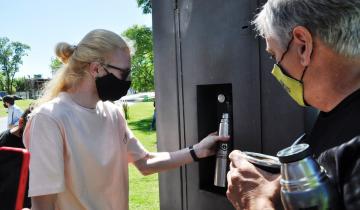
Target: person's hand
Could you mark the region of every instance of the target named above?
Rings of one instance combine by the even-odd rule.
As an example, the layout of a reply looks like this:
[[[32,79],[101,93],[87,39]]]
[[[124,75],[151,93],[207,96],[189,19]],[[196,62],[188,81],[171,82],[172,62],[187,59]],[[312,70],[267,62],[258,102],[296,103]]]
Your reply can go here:
[[[235,150],[230,153],[229,157],[231,161],[230,166],[230,170],[227,175],[228,186],[227,195],[233,206],[238,210],[260,210],[258,209],[266,210],[275,209],[275,207],[280,201],[280,174],[272,174],[262,170],[247,161],[243,156],[239,150]]]
[[[215,132],[210,134],[199,142],[199,143],[194,145],[194,149],[196,154],[199,158],[204,158],[215,154],[216,152],[216,146],[218,141],[228,141],[229,139],[229,137],[223,137],[216,135],[217,133]]]

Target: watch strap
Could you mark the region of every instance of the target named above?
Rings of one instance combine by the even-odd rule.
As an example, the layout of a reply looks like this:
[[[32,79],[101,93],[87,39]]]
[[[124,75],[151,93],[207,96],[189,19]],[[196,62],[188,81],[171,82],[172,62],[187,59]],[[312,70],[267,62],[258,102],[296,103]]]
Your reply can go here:
[[[190,154],[192,156],[193,160],[197,162],[198,161],[201,159],[197,156],[193,147],[193,146],[192,144],[189,148]]]

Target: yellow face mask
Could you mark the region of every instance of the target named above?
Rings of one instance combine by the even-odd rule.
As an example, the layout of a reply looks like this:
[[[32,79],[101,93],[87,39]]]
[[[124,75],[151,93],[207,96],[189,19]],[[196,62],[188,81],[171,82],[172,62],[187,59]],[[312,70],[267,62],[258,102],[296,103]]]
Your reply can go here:
[[[307,106],[304,99],[304,89],[302,81],[297,80],[288,76],[284,74],[282,68],[278,64],[274,64],[274,66],[271,73],[279,82],[288,93],[299,105],[304,107]]]

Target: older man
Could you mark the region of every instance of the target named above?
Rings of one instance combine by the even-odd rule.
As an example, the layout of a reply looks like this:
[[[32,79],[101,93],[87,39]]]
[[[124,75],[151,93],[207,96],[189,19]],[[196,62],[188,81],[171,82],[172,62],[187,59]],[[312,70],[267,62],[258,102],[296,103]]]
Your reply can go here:
[[[311,132],[305,140],[312,148],[319,161],[325,168],[336,184],[342,209],[360,209],[360,163],[359,159],[360,147],[360,0],[269,0],[264,6],[253,22],[259,34],[265,38],[268,52],[276,61],[272,73],[293,99],[301,106],[311,105],[321,111]],[[279,174],[270,174],[258,168],[241,158],[240,151],[235,151],[230,154],[231,168],[228,174],[228,189],[227,196],[236,209],[275,209],[277,204],[280,204],[280,193]]]

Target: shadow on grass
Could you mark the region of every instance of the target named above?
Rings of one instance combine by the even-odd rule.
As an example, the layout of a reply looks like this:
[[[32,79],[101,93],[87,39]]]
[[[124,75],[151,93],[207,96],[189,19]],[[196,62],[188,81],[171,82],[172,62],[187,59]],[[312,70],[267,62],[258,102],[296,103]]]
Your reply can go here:
[[[145,132],[146,132],[150,131],[152,119],[152,117],[148,117],[150,118],[146,118],[141,120],[136,121],[132,121],[127,124],[130,126],[132,126],[132,130],[139,130]]]

